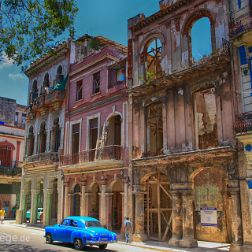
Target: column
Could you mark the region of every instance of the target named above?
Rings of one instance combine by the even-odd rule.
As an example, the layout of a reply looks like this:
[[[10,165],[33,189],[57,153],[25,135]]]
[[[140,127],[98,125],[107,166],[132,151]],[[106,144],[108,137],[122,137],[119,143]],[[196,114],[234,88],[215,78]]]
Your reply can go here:
[[[86,195],[87,187],[84,183],[81,188],[81,207],[80,212],[81,216],[86,216],[88,215],[86,206],[88,203],[86,199]]]
[[[104,184],[102,185],[101,186],[101,193],[99,194],[100,196],[99,213],[99,217],[100,221],[103,226],[106,226],[106,185]]]
[[[197,242],[194,237],[194,231],[193,210],[193,197],[192,190],[183,190],[182,193],[182,202],[183,222],[183,238],[179,243],[180,246],[183,247],[191,248],[192,247],[197,247]]]
[[[31,202],[30,219],[30,223],[32,224],[36,224],[37,222],[37,214],[38,202],[38,198],[39,190],[37,189],[32,189],[31,192]]]
[[[164,100],[162,104],[162,112],[163,128],[163,148],[164,154],[166,154],[168,150],[168,146],[167,129],[167,102],[164,98]]]
[[[111,230],[112,230],[112,213],[113,215],[112,210],[112,201],[113,193],[106,193],[106,209],[107,207],[106,212],[107,217],[106,220],[106,227]]]
[[[20,202],[20,206],[18,210],[17,211],[16,217],[16,221],[19,225],[20,224],[26,221],[27,202],[28,189],[27,182],[24,178],[23,178],[22,177],[21,186]]]
[[[53,189],[51,188],[46,188],[43,190],[44,194],[43,211],[43,226],[47,226],[51,224],[51,219],[52,205],[52,201]]]
[[[69,195],[70,191],[69,184],[70,183],[66,182],[64,184],[64,190],[65,188],[64,193],[64,217],[65,217],[69,216],[70,212],[70,206]]]
[[[141,191],[139,187],[141,186],[135,186],[135,191],[133,192],[135,196],[135,214],[134,231],[133,240],[136,241],[142,241],[147,240],[147,237],[144,231],[144,226],[145,222],[144,215],[144,196],[145,192]]]
[[[63,219],[63,214],[64,216],[63,210],[64,200],[63,202],[64,197],[63,192],[64,194],[64,185],[63,180],[62,176],[63,177],[61,173],[59,173],[58,178],[57,184],[58,198],[58,204],[57,208],[58,206],[57,215],[57,223],[61,223]]]
[[[178,190],[173,190],[175,191],[170,191],[172,196],[172,237],[169,241],[169,245],[176,246],[178,246],[180,241],[182,237],[182,219],[181,212],[182,202],[181,195]]]
[[[127,206],[125,206],[125,203],[126,193],[124,192],[121,193],[122,197],[122,221],[121,219],[122,224],[120,230],[121,234],[125,233],[124,232],[123,227],[124,229],[124,224],[125,218],[129,216],[126,216],[125,212],[125,210],[127,214],[127,209],[126,211]],[[126,203],[127,205],[127,200]]]
[[[230,247],[230,251],[233,252],[240,251],[240,248],[242,244],[242,236],[241,217],[241,210],[240,206],[241,206],[240,202],[239,193],[239,188],[229,188],[229,190],[231,197],[231,221],[232,221],[231,225],[232,231],[232,242]]]

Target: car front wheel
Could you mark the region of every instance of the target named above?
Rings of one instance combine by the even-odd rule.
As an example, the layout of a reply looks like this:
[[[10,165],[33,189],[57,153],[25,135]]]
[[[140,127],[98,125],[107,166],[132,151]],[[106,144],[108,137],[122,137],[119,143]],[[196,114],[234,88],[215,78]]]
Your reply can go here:
[[[47,233],[46,236],[46,243],[51,244],[53,243],[53,241],[52,237],[50,233]]]
[[[107,244],[101,244],[100,246],[99,244],[99,249],[102,249],[100,250],[105,249],[107,248]]]
[[[74,248],[77,250],[82,250],[83,248],[83,244],[81,239],[75,239],[74,242]]]

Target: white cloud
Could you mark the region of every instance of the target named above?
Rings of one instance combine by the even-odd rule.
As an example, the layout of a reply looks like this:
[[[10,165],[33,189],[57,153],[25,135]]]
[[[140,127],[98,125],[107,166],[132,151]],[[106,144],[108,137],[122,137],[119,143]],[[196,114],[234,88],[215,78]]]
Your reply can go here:
[[[13,80],[17,80],[24,79],[24,75],[20,73],[16,73],[16,74],[11,73],[7,75],[9,76],[8,77]]]
[[[1,69],[13,66],[13,60],[8,58],[6,54],[2,54],[2,56],[0,56],[0,69]]]

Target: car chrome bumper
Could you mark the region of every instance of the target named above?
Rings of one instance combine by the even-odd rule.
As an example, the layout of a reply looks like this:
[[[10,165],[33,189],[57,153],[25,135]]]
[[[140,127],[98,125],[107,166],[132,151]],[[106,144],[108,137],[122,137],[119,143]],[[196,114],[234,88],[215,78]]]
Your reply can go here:
[[[116,243],[117,241],[118,240],[106,241],[92,241],[90,240],[85,242],[87,243],[85,244],[90,245],[99,245],[112,243]]]

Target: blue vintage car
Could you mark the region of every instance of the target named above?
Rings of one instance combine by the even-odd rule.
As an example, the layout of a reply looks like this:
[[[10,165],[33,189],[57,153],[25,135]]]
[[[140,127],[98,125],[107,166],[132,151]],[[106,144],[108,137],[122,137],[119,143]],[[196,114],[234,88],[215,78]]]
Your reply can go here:
[[[61,224],[57,224],[53,226],[46,226],[45,231],[46,243],[52,243],[56,241],[67,243],[72,243],[77,250],[82,250],[85,245],[97,245],[101,249],[105,249],[108,243],[112,243],[117,241],[116,234],[102,227],[100,223],[97,219],[90,217],[75,216],[71,216],[64,219]]]

